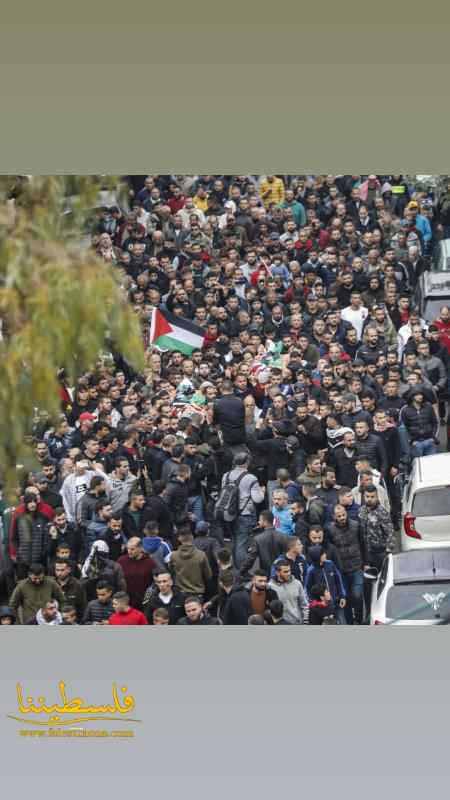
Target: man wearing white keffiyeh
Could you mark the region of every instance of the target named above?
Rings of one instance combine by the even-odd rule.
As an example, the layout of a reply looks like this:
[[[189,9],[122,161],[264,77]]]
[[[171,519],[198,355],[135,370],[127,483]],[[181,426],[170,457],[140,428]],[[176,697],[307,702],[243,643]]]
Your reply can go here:
[[[49,600],[44,606],[37,611],[36,615],[29,620],[27,624],[38,625],[61,625],[63,620],[62,616],[58,609],[58,602],[55,600]]]

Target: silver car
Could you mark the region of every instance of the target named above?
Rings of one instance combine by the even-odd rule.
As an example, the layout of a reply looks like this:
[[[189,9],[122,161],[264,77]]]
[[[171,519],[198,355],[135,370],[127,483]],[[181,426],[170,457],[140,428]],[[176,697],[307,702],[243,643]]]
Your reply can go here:
[[[446,624],[450,617],[450,549],[431,548],[387,555],[379,573],[374,568],[366,569],[365,578],[372,582],[370,617],[370,625],[388,624],[401,625],[427,625]]]

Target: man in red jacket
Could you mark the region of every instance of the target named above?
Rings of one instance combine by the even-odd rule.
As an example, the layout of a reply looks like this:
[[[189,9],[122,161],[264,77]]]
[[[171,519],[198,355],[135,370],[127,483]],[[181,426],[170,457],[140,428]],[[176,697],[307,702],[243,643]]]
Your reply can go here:
[[[23,502],[14,510],[11,520],[11,524],[9,534],[9,554],[12,561],[16,562],[17,552],[17,517],[25,513],[25,505]],[[49,505],[41,501],[39,491],[36,487],[29,486],[26,490],[28,494],[36,494],[37,506],[36,512],[41,514],[51,521],[54,516],[54,509]]]
[[[129,600],[129,595],[125,592],[118,592],[114,594],[112,604],[113,602],[114,613],[108,618],[108,625],[147,625],[148,623],[144,614],[140,611],[131,607]]]
[[[439,341],[442,347],[444,347],[450,355],[450,310],[448,306],[441,306],[439,317],[432,323],[439,330],[440,334]]]
[[[127,543],[127,553],[120,557],[117,562],[122,568],[126,582],[131,604],[135,608],[141,610],[144,596],[147,589],[152,581],[153,576],[153,572],[157,567],[156,563],[145,551],[142,545],[142,540],[138,537],[131,537]]]

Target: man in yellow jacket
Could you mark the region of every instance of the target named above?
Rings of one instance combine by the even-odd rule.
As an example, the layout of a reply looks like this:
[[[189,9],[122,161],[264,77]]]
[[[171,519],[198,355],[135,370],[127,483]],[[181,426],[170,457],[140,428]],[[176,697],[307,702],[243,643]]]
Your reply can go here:
[[[285,195],[285,189],[283,180],[273,175],[268,175],[260,181],[260,192],[265,208],[268,209],[272,203],[280,204],[284,201]]]

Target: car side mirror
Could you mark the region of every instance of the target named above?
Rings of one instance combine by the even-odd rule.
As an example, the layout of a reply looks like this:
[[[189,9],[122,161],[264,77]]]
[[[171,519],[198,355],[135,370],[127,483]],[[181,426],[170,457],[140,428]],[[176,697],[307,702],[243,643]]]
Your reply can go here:
[[[374,567],[368,567],[364,572],[364,578],[369,581],[374,582],[378,579],[379,573],[379,571]]]

